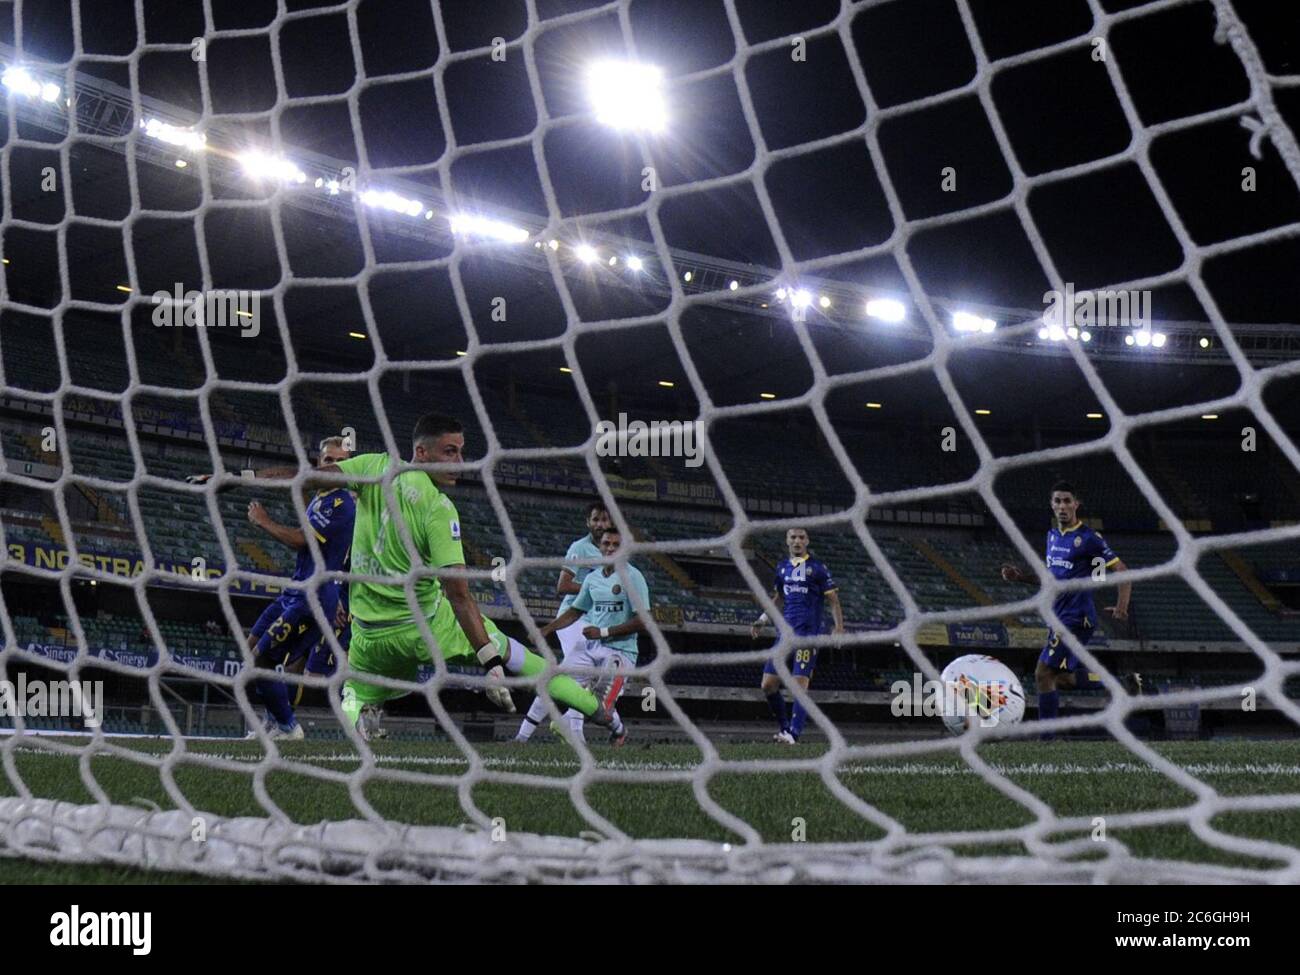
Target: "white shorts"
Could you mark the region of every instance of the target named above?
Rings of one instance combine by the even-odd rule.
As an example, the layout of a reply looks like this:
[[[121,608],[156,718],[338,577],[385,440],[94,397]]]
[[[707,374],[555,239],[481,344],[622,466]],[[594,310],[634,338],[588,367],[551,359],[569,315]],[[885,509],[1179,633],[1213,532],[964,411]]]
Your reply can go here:
[[[586,644],[588,640],[582,634],[583,629],[589,625],[581,616],[578,620],[564,628],[557,631],[565,661],[579,647]]]
[[[622,651],[605,645],[598,640],[583,640],[571,653],[567,652],[561,670],[568,670],[577,667],[597,669],[599,673],[574,674],[574,679],[583,686],[591,688],[607,709],[612,708],[622,693],[626,682],[625,671],[636,665]]]

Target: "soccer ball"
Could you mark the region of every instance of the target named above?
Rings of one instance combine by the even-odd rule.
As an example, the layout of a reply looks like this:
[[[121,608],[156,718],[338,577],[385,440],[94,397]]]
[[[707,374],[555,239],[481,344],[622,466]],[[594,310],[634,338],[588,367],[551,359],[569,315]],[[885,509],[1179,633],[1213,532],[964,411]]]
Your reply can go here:
[[[1016,724],[1022,720],[1025,709],[1025,696],[1017,677],[1006,665],[989,655],[971,654],[954,659],[940,674],[944,690],[941,716],[945,727],[954,734],[961,734],[970,726],[990,727]]]

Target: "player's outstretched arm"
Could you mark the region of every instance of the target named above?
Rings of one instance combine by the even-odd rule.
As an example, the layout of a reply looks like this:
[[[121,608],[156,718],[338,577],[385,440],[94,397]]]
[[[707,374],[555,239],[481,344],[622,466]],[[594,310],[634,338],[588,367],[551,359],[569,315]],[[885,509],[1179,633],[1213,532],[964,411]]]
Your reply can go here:
[[[456,619],[472,646],[478,648],[490,643],[478,604],[469,589],[468,580],[463,577],[442,577],[443,591],[450,604]],[[443,567],[451,569],[465,568],[461,565]]]
[[[751,626],[751,639],[757,639],[762,628],[768,625],[769,621],[766,612],[763,612]],[[783,594],[778,590],[773,590],[772,597],[777,606],[777,610],[783,610],[784,598]]]
[[[299,550],[308,547],[304,532],[300,529],[280,524],[274,521],[261,503],[256,501],[251,501],[248,506],[247,513],[250,522],[261,528],[277,540],[286,545]]]
[[[1128,619],[1128,610],[1131,597],[1132,583],[1121,581],[1118,585],[1118,594],[1115,606],[1106,607],[1106,611],[1111,614],[1114,619],[1122,621]],[[1127,567],[1122,560],[1118,560],[1108,568],[1108,572],[1120,572],[1125,571]]]
[[[583,633],[584,637],[591,640],[598,640],[615,639],[636,633],[645,632],[647,628],[642,617],[639,613],[630,620],[612,627],[600,628],[593,626],[584,627]]]
[[[488,636],[478,604],[469,589],[468,580],[462,576],[442,578],[443,591],[451,606],[456,620],[472,646],[477,647],[477,657],[490,678],[497,681],[504,680],[504,662],[496,645]],[[490,685],[486,688],[486,695],[492,704],[510,713],[514,713],[515,707],[507,687]],[[452,569],[465,569],[464,564],[442,567]]]
[[[561,570],[557,581],[556,590],[557,595],[561,595],[578,594],[581,590],[581,585],[576,581],[575,574],[570,570],[566,568]]]
[[[844,634],[844,620],[842,607],[837,590],[831,590],[826,593],[826,598],[831,610],[833,622],[833,634]]]
[[[240,471],[241,477],[259,479],[291,480],[299,473],[300,468],[284,466]],[[307,491],[340,486],[336,480],[309,475],[303,482],[303,486]],[[336,464],[328,464],[312,469],[314,475],[325,474],[342,475],[343,471]],[[199,485],[207,483],[215,475],[209,474],[197,474],[186,477],[187,483]],[[229,490],[233,485],[228,483],[219,486],[217,491]]]
[[[582,612],[576,609],[570,608],[554,620],[542,627],[540,632],[544,640],[556,631],[564,628],[577,621],[582,616]]]

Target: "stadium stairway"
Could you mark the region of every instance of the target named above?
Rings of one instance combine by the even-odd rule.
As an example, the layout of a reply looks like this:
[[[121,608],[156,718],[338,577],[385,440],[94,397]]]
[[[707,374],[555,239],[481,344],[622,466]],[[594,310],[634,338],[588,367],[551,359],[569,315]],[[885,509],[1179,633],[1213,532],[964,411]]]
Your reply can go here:
[[[73,486],[97,512],[97,518],[119,528],[124,527],[125,522],[110,502],[89,486],[74,482]],[[34,432],[18,431],[15,436],[19,443],[29,451],[31,459],[45,463],[50,463],[51,459],[43,449],[41,437]],[[56,467],[65,467],[65,459],[63,455],[56,452],[52,465]]]
[[[466,558],[466,562],[468,566],[476,568],[487,568],[491,566],[491,561],[481,549],[473,542],[467,538],[462,538],[462,543]]]
[[[685,590],[693,590],[697,588],[697,583],[670,555],[660,552],[649,552],[649,557],[675,581],[679,587]],[[633,537],[638,542],[654,539],[647,539],[641,529],[633,527],[632,531]]]
[[[30,451],[30,459],[39,460],[45,455],[42,446],[41,439],[36,433],[18,432],[17,439]],[[58,463],[54,466],[59,466],[62,462],[61,458],[58,458]]]
[[[246,539],[236,539],[235,548],[242,554],[251,560],[260,571],[274,575],[281,571],[272,557],[259,543]]]
[[[1209,507],[1162,453],[1151,448],[1142,459],[1149,468],[1159,488],[1166,489],[1174,498],[1174,509],[1181,514],[1184,524],[1191,530],[1209,530],[1211,526],[1211,513]]]
[[[992,605],[994,601],[984,590],[958,571],[956,567],[936,550],[926,539],[915,537],[910,539],[911,544],[950,580],[975,601],[977,605],[985,606]]]
[[[80,492],[95,508],[98,520],[107,523],[111,526],[119,528],[127,528],[127,522],[121,516],[117,510],[107,499],[102,497],[91,487],[78,484],[77,488]]]
[[[507,411],[517,424],[524,429],[538,447],[551,447],[555,445],[544,430],[530,419],[517,404],[513,397],[507,397]]]
[[[343,416],[315,390],[310,388],[304,388],[304,395],[319,417],[324,419],[332,430],[341,432],[345,425]],[[310,452],[315,449],[316,444],[306,444]]]
[[[67,547],[67,542],[66,537],[58,520],[46,514],[41,514],[41,525],[44,530],[54,542],[57,547]]]
[[[1275,473],[1275,483],[1283,487],[1296,508],[1300,511],[1300,480],[1284,456],[1278,450],[1269,454],[1271,465]]]
[[[1248,591],[1257,598],[1264,607],[1274,613],[1280,612],[1283,607],[1281,602],[1261,583],[1251,566],[1234,550],[1224,549],[1218,553],[1221,559],[1241,581]]]

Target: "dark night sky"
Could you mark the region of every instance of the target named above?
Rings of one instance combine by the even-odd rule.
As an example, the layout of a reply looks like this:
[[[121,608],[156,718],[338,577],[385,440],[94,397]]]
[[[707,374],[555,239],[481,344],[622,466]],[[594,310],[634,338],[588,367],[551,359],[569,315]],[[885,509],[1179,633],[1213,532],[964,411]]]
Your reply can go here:
[[[372,167],[429,164],[429,171],[406,177],[433,187],[451,136],[462,150],[448,174],[459,198],[544,214],[542,190],[528,146],[466,152],[464,147],[532,133],[539,119],[518,48],[500,65],[483,56],[456,63],[445,74],[450,118],[440,118],[430,77],[394,82],[392,74],[432,68],[440,51],[428,0],[365,0],[356,11],[361,64],[355,63],[345,14],[286,21],[278,36],[288,96],[340,96],[328,105],[289,104],[280,115],[284,144],[355,162],[359,143],[341,95],[362,69],[371,82],[360,97],[361,130]],[[844,46],[833,34],[809,38],[806,63],[794,63],[786,46],[751,57],[744,69],[761,132],[748,131],[732,74],[690,79],[733,58],[735,41],[721,0],[631,0],[630,18],[638,55],[666,71],[672,124],[649,148],[665,187],[740,173],[754,160],[758,135],[770,150],[799,145],[857,128],[867,116]],[[1027,206],[1064,278],[1083,288],[1174,270],[1183,255],[1140,170],[1128,162],[1033,190]],[[1270,142],[1256,161],[1247,152],[1249,133],[1233,118],[1157,138],[1149,157],[1193,241],[1205,244],[1300,221],[1300,195]],[[990,90],[1019,168],[1033,176],[1122,151],[1132,137],[1105,69],[1081,45],[1043,61],[996,71]],[[977,96],[895,114],[879,126],[880,157],[909,221],[1006,199],[1013,174]],[[1215,43],[1213,9],[1199,1],[1128,21],[1111,31],[1112,50],[1144,124],[1154,124],[1233,104],[1249,94],[1245,75],[1230,48]],[[894,228],[868,144],[856,139],[779,160],[762,177],[795,260],[882,243]],[[900,0],[853,10],[849,36],[879,110],[902,105],[968,84],[977,63],[954,0]],[[617,337],[626,368],[682,378],[681,354],[694,358],[718,401],[750,401],[756,387],[802,392],[809,375],[792,338],[763,320],[694,310],[687,350],[673,349],[662,326]],[[992,213],[916,233],[905,246],[928,292],[960,299],[1033,307],[1049,285],[1015,213],[1006,204]],[[637,145],[587,119],[549,131],[543,146],[564,218],[644,203]],[[752,185],[735,183],[674,198],[660,209],[669,244],[738,261],[777,267],[781,263]],[[443,269],[382,274],[370,284],[383,339],[409,358],[444,359],[466,341]],[[1300,237],[1209,261],[1204,276],[1230,322],[1300,322]],[[556,26],[546,20],[600,4],[541,0],[543,27],[533,39],[545,107],[553,118],[587,111],[580,70],[590,59],[627,52],[616,12]],[[185,43],[204,30],[202,3],[148,0],[138,25],[132,0],[97,0],[80,4],[86,55],[78,69],[129,87],[127,64],[92,59],[129,54],[138,42]],[[1085,0],[974,0],[969,5],[987,56],[996,59],[1092,34]],[[270,34],[212,42],[206,67],[215,114],[268,110],[276,103]],[[265,213],[211,212],[206,237],[222,287],[272,287],[282,276]],[[347,369],[361,350],[341,336],[360,313],[354,286],[291,290],[288,310],[295,347],[330,353]],[[564,325],[550,278],[480,256],[464,262],[469,292],[525,298],[529,321],[504,339],[556,336]],[[342,277],[360,270],[357,230],[284,209],[294,274]],[[459,52],[524,34],[527,12],[518,0],[467,0],[442,5],[448,45]],[[1149,369],[1105,367],[1136,410],[1212,395],[1207,390],[1235,385],[1235,372],[1169,366],[1153,388]],[[188,280],[197,258],[189,222],[151,219],[139,222],[131,238],[143,280]],[[1300,73],[1300,4],[1235,0],[1272,74]],[[737,2],[746,44],[814,30],[839,14],[837,1]],[[72,194],[75,212],[119,219],[126,214],[125,171],[113,152],[80,146],[73,150],[85,192]],[[138,60],[140,91],[195,114],[200,110],[199,68],[186,52],[145,51]],[[24,48],[56,63],[72,58],[69,2],[25,3]],[[10,268],[10,293],[34,304],[49,304],[50,234],[10,231],[5,252],[23,247],[32,278]],[[832,373],[928,352],[896,349],[829,329],[814,338]],[[48,163],[48,153],[14,151],[10,176],[15,214],[49,224],[61,220],[67,203],[24,192],[17,175]],[[197,176],[142,168],[140,189],[146,206],[182,210],[197,203]],[[110,278],[123,263],[121,234],[89,229],[69,237],[75,261]],[[654,304],[570,279],[584,319],[654,312]],[[266,28],[277,10],[273,0],[213,0],[214,29]],[[904,286],[893,255],[827,268],[824,275],[888,289]],[[1173,285],[1156,292],[1156,318],[1205,319],[1189,287]],[[443,258],[431,246],[376,239],[380,261]],[[1046,385],[1076,382],[1075,365],[1034,360]],[[1300,88],[1275,92],[1291,129],[1300,131]],[[1014,356],[967,367],[972,377],[1020,367]],[[0,41],[14,42],[13,7],[0,11]],[[537,381],[555,382],[553,356],[537,356]],[[1238,191],[1245,165],[1259,170],[1259,192]],[[956,168],[957,192],[940,192],[939,170]],[[628,237],[650,238],[643,219],[618,225]],[[242,125],[251,143],[270,135],[264,121]],[[1137,0],[1102,0],[1107,11],[1141,7]],[[290,0],[290,12],[330,6]],[[527,377],[531,364],[515,358],[509,368]]]

